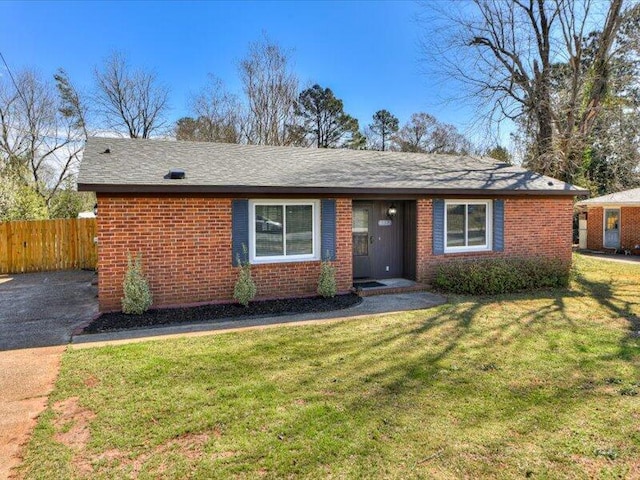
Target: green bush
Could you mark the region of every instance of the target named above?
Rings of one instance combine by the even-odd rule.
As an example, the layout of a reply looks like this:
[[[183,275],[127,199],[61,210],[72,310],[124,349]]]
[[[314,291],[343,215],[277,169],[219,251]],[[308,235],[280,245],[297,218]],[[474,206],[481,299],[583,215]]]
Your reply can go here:
[[[123,283],[124,296],[121,300],[123,313],[128,314],[141,314],[148,310],[152,303],[152,295],[147,281],[142,271],[142,257],[139,253],[133,261],[131,254],[128,254],[128,264]]]
[[[22,184],[11,177],[6,177],[0,174],[0,222],[19,220],[37,220],[49,218],[49,212],[44,198],[31,186]]]
[[[542,258],[494,258],[491,259],[454,260],[438,267],[434,284],[439,289],[450,293],[480,295],[489,295],[518,292],[544,288],[568,287],[571,274],[571,263],[558,260]]]
[[[239,275],[234,287],[234,292],[233,297],[242,305],[246,307],[255,297],[257,290],[256,285],[251,276],[251,265],[247,259],[247,253],[246,246],[243,245],[245,260],[241,260],[239,254],[237,257],[237,261],[240,267],[239,271]]]
[[[337,292],[337,288],[335,276],[335,268],[328,260],[324,260],[321,264],[320,275],[318,281],[318,286],[317,291],[320,296],[327,298],[331,298],[335,296]]]

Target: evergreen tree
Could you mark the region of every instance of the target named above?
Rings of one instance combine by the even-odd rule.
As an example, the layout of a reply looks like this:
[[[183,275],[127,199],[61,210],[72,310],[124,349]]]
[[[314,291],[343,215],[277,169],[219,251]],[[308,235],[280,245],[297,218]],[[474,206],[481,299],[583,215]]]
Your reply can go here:
[[[376,112],[373,116],[373,123],[369,125],[370,130],[377,135],[380,140],[381,151],[385,151],[387,148],[392,135],[398,132],[399,126],[398,118],[396,117],[388,111],[383,109]]]
[[[318,148],[335,148],[349,145],[354,136],[359,132],[358,120],[345,113],[342,100],[336,97],[330,88],[323,88],[317,84],[300,93],[296,106],[296,114],[301,122],[299,130],[303,137],[312,138]]]
[[[512,164],[512,157],[508,150],[500,145],[499,145],[487,150],[486,155],[487,156],[505,163]]]

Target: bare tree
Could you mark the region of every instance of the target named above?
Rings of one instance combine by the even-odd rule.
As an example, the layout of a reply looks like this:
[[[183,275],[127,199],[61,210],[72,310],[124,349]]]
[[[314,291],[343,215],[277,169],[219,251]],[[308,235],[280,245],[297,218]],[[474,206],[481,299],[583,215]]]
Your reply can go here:
[[[435,117],[427,113],[421,112],[412,115],[410,119],[397,133],[393,138],[395,142],[402,151],[424,153],[468,154],[472,148],[471,142],[452,125],[439,122]]]
[[[507,118],[519,122],[525,117],[527,125],[534,130],[534,148],[527,164],[538,171],[572,181],[578,172],[584,138],[590,134],[606,93],[610,51],[620,22],[622,0],[611,0],[604,12],[596,11],[599,3],[594,0],[474,0],[456,13],[440,10],[431,21],[429,38],[425,38],[423,46],[425,52],[443,66],[442,72],[462,83],[469,96],[477,100],[488,121],[492,122]],[[561,99],[554,98],[553,81],[554,64],[562,62],[568,66],[568,94]],[[601,30],[598,47],[588,65],[584,65],[583,51],[587,28]]]
[[[430,142],[433,134],[438,124],[436,118],[429,114],[422,112],[412,115],[409,121],[399,130],[394,139],[402,151],[410,152],[433,153],[433,148]]]
[[[154,72],[140,70],[132,70],[124,56],[118,53],[113,53],[105,62],[101,69],[95,68],[94,73],[96,84],[95,106],[98,114],[104,122],[104,127],[127,135],[131,138],[148,138],[166,126],[165,115],[168,109],[168,89],[160,85]]]
[[[245,135],[247,143],[269,145],[290,145],[294,140],[290,134],[291,128],[295,121],[295,105],[298,89],[298,80],[295,74],[290,71],[290,56],[276,44],[265,38],[262,41],[250,44],[248,55],[239,63],[239,69],[247,104],[248,112],[246,122]]]
[[[471,153],[472,147],[472,143],[451,124],[439,123],[433,132],[431,137],[432,153],[454,154],[465,155]]]
[[[75,171],[86,137],[86,130],[76,115],[68,111],[68,105],[64,95],[59,96],[52,82],[44,80],[35,72],[27,70],[16,75],[15,84],[5,77],[0,84],[0,173],[11,176],[32,187],[47,203],[61,186]],[[67,81],[68,93],[74,88]],[[76,93],[77,105],[82,109],[79,98]]]
[[[208,83],[199,93],[191,96],[190,106],[194,116],[180,119],[176,126],[176,136],[178,140],[186,140],[231,143],[240,143],[242,130],[242,108],[236,96],[227,92],[222,81],[210,74]]]

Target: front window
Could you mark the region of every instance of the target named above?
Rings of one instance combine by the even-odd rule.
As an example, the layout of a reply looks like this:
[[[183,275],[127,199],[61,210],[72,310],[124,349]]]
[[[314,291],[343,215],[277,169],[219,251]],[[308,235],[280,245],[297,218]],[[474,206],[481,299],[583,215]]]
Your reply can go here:
[[[250,260],[254,263],[280,261],[311,260],[317,258],[319,225],[319,204],[314,201],[253,201],[251,205],[251,217]]]
[[[478,201],[446,201],[445,215],[446,235],[445,251],[452,252],[490,250],[491,240],[491,202],[480,200]]]

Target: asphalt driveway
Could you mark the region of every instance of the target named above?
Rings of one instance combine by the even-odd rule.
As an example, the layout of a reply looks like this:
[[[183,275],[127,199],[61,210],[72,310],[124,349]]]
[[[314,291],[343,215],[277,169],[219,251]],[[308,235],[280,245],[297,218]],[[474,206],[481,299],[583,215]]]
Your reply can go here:
[[[90,271],[57,271],[37,273],[0,275],[0,351],[68,344],[74,329],[94,317],[98,313],[97,300],[97,287],[90,285],[96,274]]]

